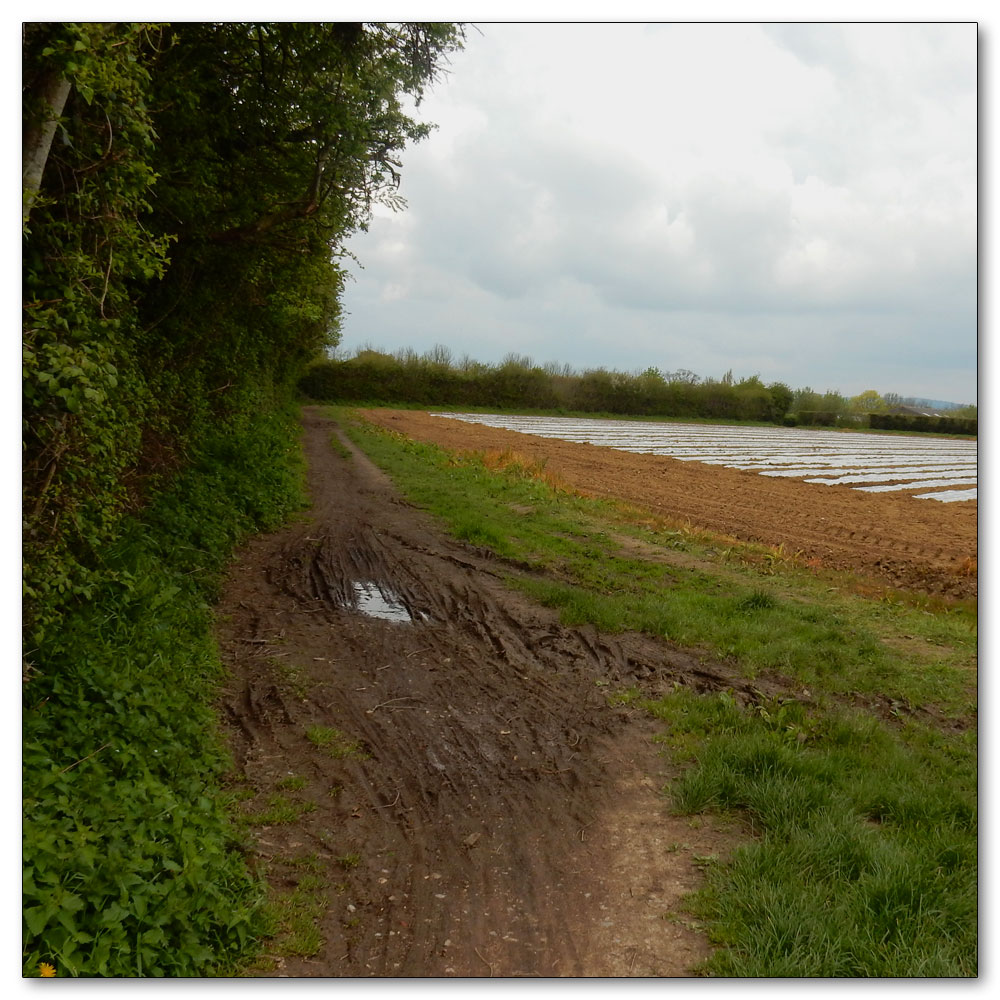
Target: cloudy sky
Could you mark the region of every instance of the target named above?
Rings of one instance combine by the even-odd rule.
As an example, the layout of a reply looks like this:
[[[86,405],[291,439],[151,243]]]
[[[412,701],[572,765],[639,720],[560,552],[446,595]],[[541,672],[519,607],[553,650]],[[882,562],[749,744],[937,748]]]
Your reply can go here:
[[[726,372],[853,395],[867,388],[957,402],[977,401],[977,26],[966,24],[479,23],[417,114],[439,129],[404,155],[402,213],[379,210],[368,231],[349,244],[359,260],[347,288],[341,350],[449,347],[454,356],[494,363],[513,353],[582,370],[601,366],[622,371],[687,369],[716,379]]]

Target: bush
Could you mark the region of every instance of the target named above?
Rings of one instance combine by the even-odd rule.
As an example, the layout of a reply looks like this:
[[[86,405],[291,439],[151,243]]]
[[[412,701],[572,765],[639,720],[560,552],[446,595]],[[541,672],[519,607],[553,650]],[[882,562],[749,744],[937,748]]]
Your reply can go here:
[[[819,411],[801,410],[796,414],[799,424],[806,426],[825,426],[829,427],[836,426],[838,422],[838,414],[834,411]]]

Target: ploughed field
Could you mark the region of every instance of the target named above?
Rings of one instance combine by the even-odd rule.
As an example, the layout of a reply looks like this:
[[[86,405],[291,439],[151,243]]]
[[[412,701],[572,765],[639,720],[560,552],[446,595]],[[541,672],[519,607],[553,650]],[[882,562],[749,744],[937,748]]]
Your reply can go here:
[[[973,440],[909,435],[887,436],[817,429],[679,424],[655,424],[594,419],[466,414],[439,414],[457,419],[560,440],[601,445],[624,451],[658,455],[755,472],[763,476],[793,478],[820,485],[848,485],[864,493],[904,492],[920,499],[953,502],[977,499],[977,442]]]
[[[976,442],[905,435],[872,435],[835,431],[458,414],[440,415],[414,411],[368,410],[365,418],[417,440],[459,450],[512,450],[545,465],[546,472],[581,494],[621,501],[675,521],[735,539],[772,546],[815,567],[849,571],[885,586],[963,598],[977,594],[977,555]]]

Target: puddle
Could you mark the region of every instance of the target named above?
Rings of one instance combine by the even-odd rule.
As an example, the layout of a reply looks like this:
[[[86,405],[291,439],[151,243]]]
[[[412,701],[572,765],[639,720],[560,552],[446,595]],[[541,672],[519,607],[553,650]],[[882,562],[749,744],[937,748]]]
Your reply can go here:
[[[397,595],[373,582],[354,582],[354,604],[358,611],[371,617],[397,622],[412,623],[415,619]]]

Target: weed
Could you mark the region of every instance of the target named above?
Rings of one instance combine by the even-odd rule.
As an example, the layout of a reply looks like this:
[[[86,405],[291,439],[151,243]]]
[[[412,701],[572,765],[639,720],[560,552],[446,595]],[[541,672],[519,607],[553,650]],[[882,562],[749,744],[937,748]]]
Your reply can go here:
[[[303,856],[285,859],[287,864],[297,869],[302,869],[314,873],[319,873],[323,871],[324,867],[319,858],[314,854],[309,854]]]
[[[283,683],[299,698],[305,698],[308,693],[308,685],[305,678],[305,671],[299,666],[282,657],[272,657],[267,658],[268,664]]]
[[[247,811],[243,817],[244,822],[256,825],[277,825],[296,822],[302,815],[315,810],[316,806],[311,802],[294,800],[282,795],[275,795],[269,798],[264,808],[258,811]]]
[[[332,450],[343,459],[349,461],[353,460],[353,453],[341,440],[337,434],[332,434],[329,442]]]
[[[773,609],[777,606],[777,600],[770,594],[761,590],[754,590],[750,595],[738,601],[736,607],[738,611],[751,613],[757,611]]]
[[[101,578],[54,623],[42,617],[25,640],[35,669],[24,687],[23,729],[24,969],[28,975],[44,960],[65,975],[111,977],[207,975],[227,968],[247,953],[259,935],[261,890],[237,849],[239,833],[226,813],[245,792],[221,787],[228,765],[214,711],[221,668],[213,639],[210,606],[235,543],[250,531],[275,526],[302,502],[294,414],[222,425],[191,454],[191,466],[165,491],[150,497],[141,517],[124,525],[115,542],[101,546]]]
[[[316,746],[322,749],[329,755],[337,759],[353,758],[364,759],[368,756],[359,742],[351,739],[335,728],[322,725],[312,725],[306,731],[306,738]]]
[[[318,923],[328,907],[325,879],[315,875],[307,875],[300,878],[291,892],[273,896],[267,907],[269,937],[271,941],[271,948],[281,954],[308,958],[318,953],[323,943]]]

